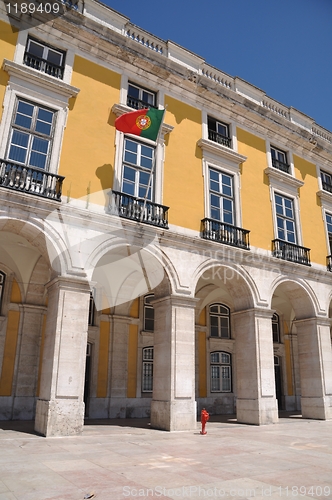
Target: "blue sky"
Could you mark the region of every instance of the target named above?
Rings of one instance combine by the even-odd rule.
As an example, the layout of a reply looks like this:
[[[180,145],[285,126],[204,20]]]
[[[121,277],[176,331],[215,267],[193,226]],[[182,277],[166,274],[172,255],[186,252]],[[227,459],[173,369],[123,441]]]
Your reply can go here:
[[[332,131],[332,0],[168,0],[161,2],[146,0],[101,0],[106,4],[129,18],[131,22],[164,40],[172,40],[202,57],[210,64],[234,77],[238,76],[262,89],[271,97],[285,105],[294,107],[310,116],[320,125]]]

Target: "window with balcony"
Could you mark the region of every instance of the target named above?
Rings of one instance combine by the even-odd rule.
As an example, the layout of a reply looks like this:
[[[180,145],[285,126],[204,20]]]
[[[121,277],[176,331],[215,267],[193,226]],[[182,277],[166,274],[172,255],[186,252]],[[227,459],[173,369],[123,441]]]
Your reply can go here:
[[[24,55],[24,64],[30,67],[54,77],[61,79],[63,79],[65,56],[65,52],[62,51],[48,45],[38,40],[28,37],[26,48]]]
[[[276,192],[274,198],[275,204],[275,209],[277,229],[277,239],[272,241],[273,250],[273,255],[276,257],[293,262],[300,263],[306,265],[310,265],[310,251],[308,248],[302,247],[297,244],[297,239],[295,217],[293,199],[287,197],[277,193]]]
[[[123,158],[122,165],[121,192],[113,191],[115,198],[115,204],[120,216],[134,220],[166,228],[168,227],[168,222],[167,217],[168,207],[158,204],[154,202],[154,182],[155,178],[154,163],[155,148],[143,143],[125,137],[124,142]]]
[[[145,347],[142,351],[142,392],[148,393],[153,391],[153,365],[154,347]]]
[[[9,132],[9,138],[5,160],[0,160],[0,186],[59,200],[61,199],[61,189],[63,177],[49,172],[48,169],[52,147],[56,117],[56,111],[23,99],[18,98],[16,102]]]
[[[272,317],[272,327],[273,343],[280,343],[280,329],[279,318],[278,314],[274,313]]]
[[[326,226],[328,235],[329,247],[329,254],[327,257],[327,267],[329,271],[332,271],[332,215],[328,213],[325,214],[326,218]]]
[[[232,143],[231,138],[229,132],[229,126],[226,124],[215,119],[211,117],[208,117],[208,139],[212,141],[223,145],[230,148],[232,147]]]
[[[209,307],[210,331],[210,336],[219,338],[228,339],[230,338],[230,311],[228,307],[222,304],[214,304]]]
[[[211,377],[210,381],[211,385],[211,392],[231,392],[232,390],[231,357],[230,353],[220,351],[218,352],[212,352],[210,355],[210,365]]]
[[[156,107],[156,93],[130,82],[129,82],[128,86],[127,99],[127,105],[132,108],[137,109],[143,109],[152,107]]]
[[[277,169],[287,173],[289,173],[290,169],[290,167],[287,161],[287,153],[274,147],[271,147],[271,154],[272,166]]]
[[[331,193],[332,193],[332,175],[326,172],[322,171],[321,172],[321,176],[322,186],[323,190],[327,191]]]
[[[144,309],[143,313],[144,317],[144,331],[151,332],[155,331],[154,330],[154,309],[152,304],[150,303],[154,300],[154,295],[152,294],[150,295],[146,295],[144,298]]]
[[[4,291],[4,288],[6,275],[1,270],[0,273],[0,313],[1,315],[2,305]]]
[[[234,180],[233,176],[227,173],[210,167],[208,170],[209,180],[209,218],[203,219],[202,224],[202,232],[203,238],[217,241],[234,246],[249,249],[249,231],[235,226],[235,211],[234,188]]]

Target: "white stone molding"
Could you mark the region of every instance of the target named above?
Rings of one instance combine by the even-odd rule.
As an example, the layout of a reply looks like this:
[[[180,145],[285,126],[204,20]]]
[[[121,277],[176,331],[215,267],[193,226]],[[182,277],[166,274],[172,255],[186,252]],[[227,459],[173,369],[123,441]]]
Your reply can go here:
[[[206,139],[200,138],[197,144],[202,150],[204,155],[210,155],[217,156],[227,161],[227,162],[239,165],[240,163],[244,163],[247,159],[247,157],[238,153],[232,149],[212,141]]]

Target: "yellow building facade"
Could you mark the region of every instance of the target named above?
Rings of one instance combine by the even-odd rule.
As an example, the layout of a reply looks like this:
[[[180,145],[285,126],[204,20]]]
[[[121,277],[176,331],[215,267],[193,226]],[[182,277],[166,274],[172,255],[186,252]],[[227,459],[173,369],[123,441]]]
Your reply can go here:
[[[280,411],[299,411],[306,418],[328,419],[332,417],[331,285],[332,197],[332,134],[298,110],[284,106],[250,84],[214,68],[203,59],[171,41],[165,42],[131,24],[129,19],[95,0],[61,5],[62,15],[57,12],[8,12],[8,6],[1,6],[0,19],[0,324],[0,419],[35,419],[35,430],[44,435],[65,435],[81,433],[84,418],[150,417],[153,427],[169,430],[192,429],[203,406],[212,414],[235,414],[239,422],[258,424],[276,423]],[[126,113],[148,108],[166,109],[156,141],[117,131],[114,120]]]

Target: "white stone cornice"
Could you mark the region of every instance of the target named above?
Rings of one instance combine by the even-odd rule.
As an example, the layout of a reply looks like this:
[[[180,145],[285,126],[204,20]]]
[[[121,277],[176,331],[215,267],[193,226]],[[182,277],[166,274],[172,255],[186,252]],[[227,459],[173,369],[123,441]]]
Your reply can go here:
[[[286,185],[285,184],[297,189],[303,186],[304,182],[291,176],[291,175],[285,172],[283,172],[273,167],[267,167],[264,171],[271,181],[272,179],[278,181],[284,185]]]
[[[332,204],[332,193],[329,192],[324,190],[320,190],[317,192],[317,196],[320,197],[323,202],[327,202],[328,204]]]
[[[123,114],[136,111],[136,110],[128,106],[123,104],[119,104],[115,103],[112,107],[111,111],[118,117],[123,115]],[[161,131],[163,135],[165,135],[169,133],[173,130],[174,127],[163,122],[162,124]]]
[[[227,147],[209,140],[200,138],[196,145],[202,148],[203,152],[213,153],[214,154],[222,157],[226,159],[231,162],[238,164],[245,162],[247,159],[247,157],[242,155]]]
[[[57,78],[48,75],[44,73],[29,67],[4,59],[2,67],[6,72],[10,75],[34,84],[37,86],[44,88],[67,98],[76,97],[80,90],[79,88],[70,85]]]

